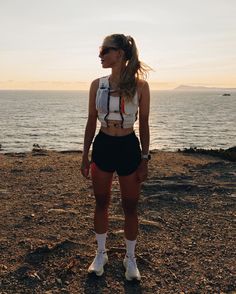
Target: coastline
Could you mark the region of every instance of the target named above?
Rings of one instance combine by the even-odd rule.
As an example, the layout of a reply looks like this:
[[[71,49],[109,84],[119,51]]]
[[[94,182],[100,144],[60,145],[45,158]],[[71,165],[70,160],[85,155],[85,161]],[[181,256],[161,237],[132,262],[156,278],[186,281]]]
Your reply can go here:
[[[110,222],[107,243],[108,254],[110,261],[106,267],[104,277],[96,278],[87,274],[87,268],[93,257],[96,248],[93,229],[93,219],[94,199],[92,192],[91,180],[85,180],[80,173],[81,151],[49,151],[40,149],[32,152],[0,154],[0,165],[1,231],[0,245],[1,259],[1,290],[5,293],[79,293],[158,293],[228,293],[236,290],[236,285],[233,275],[235,270],[234,259],[234,225],[236,193],[235,189],[236,175],[235,162],[205,154],[180,152],[152,151],[152,159],[149,164],[149,178],[143,185],[139,205],[139,233],[137,247],[137,261],[142,277],[141,283],[129,283],[125,281],[122,260],[125,250],[122,231],[124,220],[121,205],[118,178],[114,175],[112,190],[112,197],[109,216]]]
[[[235,146],[225,149],[220,148],[209,149],[193,147],[185,148],[181,149],[177,149],[174,151],[170,151],[155,149],[151,149],[149,153],[154,154],[160,152],[170,152],[174,153],[179,152],[177,153],[196,154],[209,155],[215,157],[216,157],[235,162],[236,160],[236,146]],[[39,144],[33,144],[33,146],[32,151],[14,152],[0,152],[0,156],[1,154],[9,156],[25,156],[28,154],[32,153],[32,155],[46,155],[48,151],[49,152],[57,152],[63,154],[71,154],[75,153],[82,154],[82,150],[73,149],[69,150],[50,150],[42,148]],[[89,153],[90,155],[91,153],[91,149]]]

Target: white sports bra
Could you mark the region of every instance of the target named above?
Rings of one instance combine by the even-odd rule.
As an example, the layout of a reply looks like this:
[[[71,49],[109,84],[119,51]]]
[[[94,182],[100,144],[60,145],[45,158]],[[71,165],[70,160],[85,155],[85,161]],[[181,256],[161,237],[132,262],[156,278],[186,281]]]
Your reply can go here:
[[[121,121],[121,127],[128,128],[132,127],[137,119],[138,109],[139,104],[137,90],[134,96],[132,101],[126,102],[122,97],[116,96],[111,96],[109,86],[109,76],[99,78],[99,85],[96,96],[96,108],[98,112],[98,119],[103,127],[108,127],[109,120],[114,120]]]

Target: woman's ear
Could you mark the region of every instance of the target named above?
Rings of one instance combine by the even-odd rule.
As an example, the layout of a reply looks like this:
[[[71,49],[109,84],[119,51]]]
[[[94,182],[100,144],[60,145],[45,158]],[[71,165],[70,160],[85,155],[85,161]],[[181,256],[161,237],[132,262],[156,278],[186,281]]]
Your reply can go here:
[[[122,60],[126,59],[125,58],[125,54],[124,50],[120,49],[118,51],[119,55],[119,59]]]

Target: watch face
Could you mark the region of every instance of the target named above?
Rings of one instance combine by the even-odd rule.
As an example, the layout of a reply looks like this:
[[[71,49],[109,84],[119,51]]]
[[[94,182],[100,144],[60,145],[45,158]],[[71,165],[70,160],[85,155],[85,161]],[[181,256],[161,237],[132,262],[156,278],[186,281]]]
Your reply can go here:
[[[145,159],[150,160],[151,159],[151,155],[149,154],[147,155],[142,155],[142,158]]]

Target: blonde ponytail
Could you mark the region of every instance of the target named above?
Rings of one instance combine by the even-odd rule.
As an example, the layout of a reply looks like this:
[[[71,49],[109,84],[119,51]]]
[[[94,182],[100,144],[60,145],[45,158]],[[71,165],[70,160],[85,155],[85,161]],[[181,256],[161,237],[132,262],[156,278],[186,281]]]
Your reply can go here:
[[[122,96],[128,101],[132,100],[135,94],[137,87],[137,81],[141,78],[146,79],[149,71],[151,70],[151,68],[139,60],[137,47],[134,39],[130,36],[126,36],[122,34],[114,34],[105,38],[109,38],[116,47],[122,49],[124,52],[124,56],[126,63],[125,67],[121,73],[119,87],[121,96]]]

